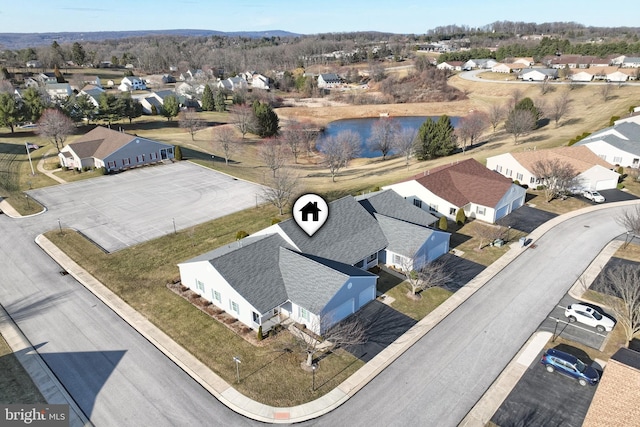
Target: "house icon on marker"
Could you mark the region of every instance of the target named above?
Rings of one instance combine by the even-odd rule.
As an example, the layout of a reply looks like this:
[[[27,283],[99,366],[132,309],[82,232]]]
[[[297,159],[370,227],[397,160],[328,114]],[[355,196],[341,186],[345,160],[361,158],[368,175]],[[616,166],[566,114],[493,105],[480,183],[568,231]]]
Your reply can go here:
[[[312,221],[319,221],[319,217],[318,214],[320,210],[317,205],[317,202],[308,202],[304,207],[300,209],[300,212],[302,212],[302,221],[308,221],[309,219],[308,220],[309,215],[312,215]]]

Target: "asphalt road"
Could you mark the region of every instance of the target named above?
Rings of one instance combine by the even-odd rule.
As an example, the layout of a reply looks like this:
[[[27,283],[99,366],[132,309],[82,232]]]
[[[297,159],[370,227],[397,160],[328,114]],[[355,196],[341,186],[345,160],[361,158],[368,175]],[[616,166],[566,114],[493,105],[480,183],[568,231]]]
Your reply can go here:
[[[535,242],[536,248],[527,250],[410,349],[344,405],[323,417],[305,424],[322,426],[339,425],[347,419],[352,426],[384,425],[389,426],[423,425],[456,426],[464,417],[521,347],[604,246],[624,230],[613,221],[619,209],[607,209],[579,216],[561,224]]]

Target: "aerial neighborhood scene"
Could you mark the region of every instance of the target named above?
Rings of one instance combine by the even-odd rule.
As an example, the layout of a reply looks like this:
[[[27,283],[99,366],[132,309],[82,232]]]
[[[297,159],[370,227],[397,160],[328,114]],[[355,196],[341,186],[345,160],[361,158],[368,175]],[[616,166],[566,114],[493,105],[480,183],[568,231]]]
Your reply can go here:
[[[622,5],[615,20],[602,14],[602,5],[543,3],[526,12],[508,2],[423,5],[412,2],[292,3],[270,5],[239,1],[230,9],[211,2],[155,3],[142,14],[120,13],[133,5],[118,0],[106,7],[59,7],[34,0],[32,14],[16,3],[0,7],[0,425],[115,426],[394,425],[488,427],[529,426],[638,427],[640,418],[640,27],[632,19],[634,4]]]

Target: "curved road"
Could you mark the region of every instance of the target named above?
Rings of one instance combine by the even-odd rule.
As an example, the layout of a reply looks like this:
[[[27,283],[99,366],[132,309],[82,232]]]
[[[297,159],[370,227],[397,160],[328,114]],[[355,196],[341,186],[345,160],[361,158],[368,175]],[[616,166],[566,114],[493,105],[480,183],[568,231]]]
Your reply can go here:
[[[591,261],[608,242],[624,231],[612,220],[622,208],[609,208],[578,216],[559,225],[535,242],[536,248],[527,250],[356,395],[338,409],[306,424],[323,426],[340,425],[349,420],[349,425],[427,425],[454,426],[462,419]],[[0,247],[0,301],[34,345],[44,344],[38,351],[93,423],[100,426],[251,425],[257,424],[227,409],[73,279],[59,274],[59,267],[36,246],[33,240],[38,233],[56,226],[46,214],[16,221],[0,215],[0,234],[3,238]]]

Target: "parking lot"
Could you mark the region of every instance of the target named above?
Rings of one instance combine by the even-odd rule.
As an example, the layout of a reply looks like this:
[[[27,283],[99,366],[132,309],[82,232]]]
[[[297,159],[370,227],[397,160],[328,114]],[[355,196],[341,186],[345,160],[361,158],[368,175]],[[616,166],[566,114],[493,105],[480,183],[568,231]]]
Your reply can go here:
[[[47,210],[37,221],[49,221],[51,230],[59,226],[76,229],[105,250],[111,252],[224,216],[255,206],[260,200],[263,187],[187,162],[178,162],[172,164],[162,165],[131,170],[115,175],[110,175],[29,191],[29,196],[41,203]]]
[[[550,332],[557,336],[576,342],[581,343],[595,349],[600,349],[604,342],[608,332],[599,333],[595,328],[581,323],[570,323],[564,314],[566,307],[573,303],[580,302],[569,296],[565,296],[548,316],[546,320],[541,325],[539,329]]]

